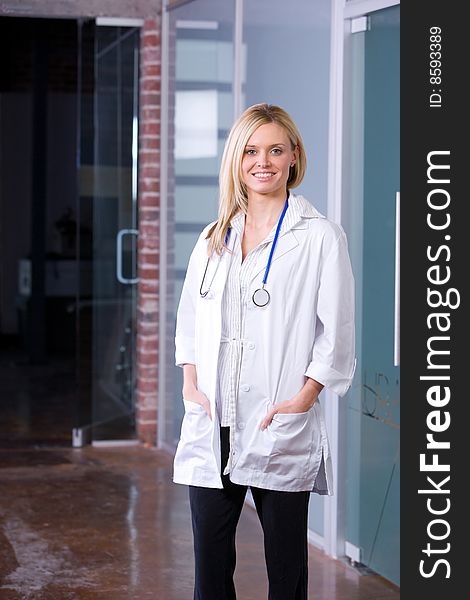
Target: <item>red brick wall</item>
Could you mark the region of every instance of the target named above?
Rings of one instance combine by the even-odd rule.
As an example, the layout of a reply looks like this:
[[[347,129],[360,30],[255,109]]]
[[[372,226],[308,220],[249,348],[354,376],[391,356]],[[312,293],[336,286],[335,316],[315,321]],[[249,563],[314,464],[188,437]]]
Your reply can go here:
[[[136,369],[137,373],[136,392],[136,413],[137,435],[142,442],[152,445],[156,443],[158,385],[159,335],[158,325],[159,319],[159,264],[160,250],[159,246],[160,176],[160,98],[161,78],[160,19],[150,18],[146,20],[141,32],[139,154],[139,193],[138,292]]]

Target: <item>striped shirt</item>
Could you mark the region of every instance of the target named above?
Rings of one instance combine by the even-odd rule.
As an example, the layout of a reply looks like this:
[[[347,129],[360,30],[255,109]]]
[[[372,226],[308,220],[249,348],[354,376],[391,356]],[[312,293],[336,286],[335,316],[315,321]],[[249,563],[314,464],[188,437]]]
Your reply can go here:
[[[249,297],[250,291],[250,282],[260,254],[268,244],[273,241],[277,226],[277,222],[270,233],[254,248],[248,253],[242,263],[242,248],[241,243],[243,236],[245,221],[245,213],[238,213],[231,221],[231,236],[236,235],[226,282],[222,299],[222,335],[219,353],[218,372],[218,382],[216,404],[221,425],[230,427],[231,431],[230,440],[232,446],[235,429],[240,371],[244,344],[249,343],[245,338],[244,325],[247,305],[253,300]],[[299,219],[299,215],[289,205],[280,229],[280,236],[291,228]],[[230,458],[224,472],[230,472]],[[260,275],[259,287],[261,287],[264,270]],[[269,289],[269,275],[267,285]]]

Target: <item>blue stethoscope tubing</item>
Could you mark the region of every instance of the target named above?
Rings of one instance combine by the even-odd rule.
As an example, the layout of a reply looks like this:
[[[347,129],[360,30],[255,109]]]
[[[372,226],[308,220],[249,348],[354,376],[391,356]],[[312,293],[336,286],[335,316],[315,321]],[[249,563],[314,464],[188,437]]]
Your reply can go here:
[[[264,307],[270,302],[270,294],[265,288],[274,252],[283,220],[288,207],[288,198],[287,196],[285,204],[277,225],[276,230],[262,282],[262,286],[254,291],[252,298],[254,304],[259,307]],[[204,293],[202,290],[208,267],[210,259],[210,256],[207,261],[200,288],[200,296],[205,298],[209,292],[216,273],[216,271],[208,288]],[[225,239],[225,245],[227,245],[230,236],[231,228],[229,226]]]

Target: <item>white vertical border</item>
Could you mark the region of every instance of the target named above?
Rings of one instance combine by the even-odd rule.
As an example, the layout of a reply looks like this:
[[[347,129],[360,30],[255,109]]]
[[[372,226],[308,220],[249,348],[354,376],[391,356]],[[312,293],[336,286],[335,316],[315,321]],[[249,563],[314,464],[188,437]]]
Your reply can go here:
[[[362,373],[362,342],[363,270],[362,266],[364,213],[363,204],[364,182],[364,55],[365,37],[363,32],[352,35],[350,26],[352,20],[345,20],[343,79],[342,195],[345,200],[342,207],[342,224],[348,228],[348,245],[355,276],[356,334],[356,354],[357,360],[356,373]],[[356,407],[362,390],[350,390],[350,397],[341,400],[345,405],[345,416],[342,433],[343,473],[346,482],[349,468],[355,473],[359,473],[360,465],[360,449],[358,445],[361,433],[361,420],[355,423],[356,427],[353,432],[348,424],[350,418],[348,402],[352,401]],[[341,508],[345,515],[344,522],[345,554],[356,560],[357,552],[351,552],[351,546],[348,542],[348,534],[354,539],[358,538],[357,523],[348,524],[346,512],[350,506],[360,506],[360,489],[358,484],[351,481],[352,490],[347,487],[344,492],[344,504]]]
[[[400,366],[400,191],[396,191],[396,212],[395,235],[395,279],[394,302],[394,366]]]
[[[165,442],[166,408],[166,365],[167,341],[166,337],[167,295],[167,218],[168,205],[167,201],[168,181],[168,113],[169,73],[169,21],[168,0],[162,0],[161,17],[161,90],[160,123],[160,203],[159,278],[159,337],[158,381],[157,416],[157,436],[156,445],[160,448],[168,448]]]
[[[344,71],[344,52],[346,40],[350,35],[351,19],[378,10],[399,4],[400,0],[331,0],[330,84],[328,159],[328,193],[327,212],[330,219],[341,224],[342,219],[343,129],[343,104],[345,75],[350,75]],[[324,511],[324,552],[335,558],[345,555],[345,547],[347,498],[345,484],[345,459],[347,450],[346,429],[347,406],[336,394],[325,389],[325,418],[332,452],[333,474],[336,489],[333,496],[325,496]],[[348,97],[351,90],[347,88],[346,93]]]
[[[233,93],[233,118],[234,122],[240,115],[243,107],[242,105],[243,65],[243,19],[244,17],[243,12],[244,0],[235,0],[234,31],[233,41],[234,45],[234,62]]]
[[[341,223],[341,210],[342,196],[341,192],[342,174],[343,73],[344,23],[344,14],[345,0],[332,0],[331,5],[330,79],[329,133],[328,146],[328,196],[327,207],[328,217],[337,223]],[[344,524],[341,518],[342,509],[346,503],[344,488],[340,481],[339,476],[340,457],[344,455],[345,449],[344,439],[340,435],[340,423],[343,419],[344,407],[338,396],[329,390],[325,390],[325,418],[333,461],[333,477],[335,488],[333,496],[325,496],[323,532],[325,553],[335,558],[344,554]]]
[[[331,30],[330,53],[330,89],[328,157],[328,200],[327,205],[328,217],[336,222],[341,223],[341,212],[342,152],[343,97],[343,61],[344,39],[344,8],[345,0],[331,0]]]

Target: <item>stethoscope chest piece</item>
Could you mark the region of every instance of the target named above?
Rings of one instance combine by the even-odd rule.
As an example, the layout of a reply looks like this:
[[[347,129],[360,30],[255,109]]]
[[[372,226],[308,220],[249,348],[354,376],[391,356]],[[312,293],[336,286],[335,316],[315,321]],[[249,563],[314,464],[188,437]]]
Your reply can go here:
[[[279,218],[266,267],[262,283],[262,287],[257,289],[253,294],[252,299],[255,306],[264,307],[270,302],[270,295],[268,291],[264,289],[268,276],[273,255],[283,220],[288,207],[288,198],[287,196],[283,211]],[[213,292],[210,291],[220,263],[220,256],[214,274],[207,290],[203,291],[204,284],[211,256],[207,260],[207,261],[199,292],[202,299],[203,298],[209,298],[213,297]],[[225,237],[225,245],[227,245],[232,227],[229,227]]]
[[[255,305],[259,307],[263,307],[267,305],[269,303],[270,299],[270,295],[268,291],[263,288],[265,287],[255,290],[255,291],[252,298]]]

